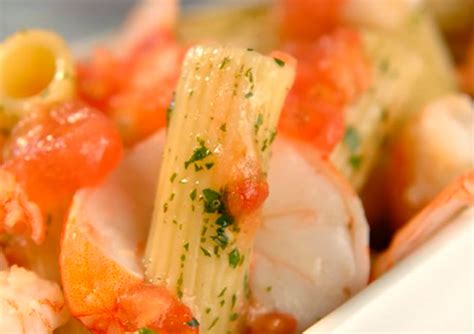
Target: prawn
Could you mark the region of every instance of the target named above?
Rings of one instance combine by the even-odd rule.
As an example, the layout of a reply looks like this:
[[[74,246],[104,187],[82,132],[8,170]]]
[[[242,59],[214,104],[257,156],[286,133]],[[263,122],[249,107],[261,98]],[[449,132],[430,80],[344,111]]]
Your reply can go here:
[[[455,219],[457,215],[469,208],[474,207],[474,170],[458,178],[450,184],[427,206],[409,222],[396,233],[388,249],[376,258],[373,266],[371,275],[374,279],[380,276],[387,271],[394,265],[403,259],[444,226],[448,224]]]
[[[20,267],[12,266],[11,268],[0,271],[0,327],[3,333],[19,333],[52,334],[54,330],[62,325],[68,320],[69,316],[60,287],[55,283],[43,279],[39,277],[35,273]]]
[[[474,105],[469,96],[462,94],[451,94],[438,98],[430,103],[417,115],[407,123],[399,136],[395,140],[392,153],[387,167],[386,190],[392,227],[395,229],[401,226],[426,205],[446,186],[457,177],[474,168],[474,154],[472,150],[474,129]]]
[[[262,328],[262,318],[271,321],[285,321],[283,328],[304,328],[336,307],[365,286],[369,274],[368,228],[359,199],[349,186],[327,162],[317,157],[316,149],[282,137],[276,140],[269,177],[270,197],[263,210],[264,223],[258,232],[254,258],[249,276],[250,290],[253,296],[257,319],[249,321],[257,328]],[[155,186],[161,163],[161,154],[164,146],[165,134],[163,129],[130,151],[116,171],[100,186],[82,190],[76,194],[63,236],[61,256],[61,269],[66,298],[73,314],[79,318],[89,329],[97,329],[96,324],[101,324],[108,328],[118,321],[125,323],[134,317],[129,314],[114,314],[120,300],[120,291],[128,291],[129,281],[140,286],[138,291],[150,289],[143,281],[141,259],[152,212]],[[161,313],[158,306],[151,312],[151,299],[136,301],[142,313]],[[181,307],[181,323],[190,318],[189,310]],[[169,292],[160,290],[159,301]],[[114,266],[114,272],[107,269]],[[270,285],[273,291],[266,291]]]
[[[0,233],[19,234],[29,237],[36,243],[39,244],[44,240],[46,228],[40,209],[34,202],[30,201],[25,191],[17,181],[14,175],[0,168]]]
[[[318,157],[314,147],[282,137],[275,140],[268,178],[270,193],[263,209],[263,224],[257,233],[249,281],[253,299],[253,312],[257,314],[272,312],[277,312],[290,315],[297,320],[299,330],[303,330],[327,314],[367,285],[369,270],[368,235],[368,226],[360,200],[350,186],[329,162]]]
[[[60,264],[61,275],[66,299],[72,314],[94,333],[119,333],[139,330],[144,327],[160,331],[160,333],[194,333],[197,329],[192,326],[192,316],[188,308],[176,299],[165,287],[157,286],[144,282],[141,261],[142,255],[153,207],[154,187],[159,169],[161,153],[164,143],[164,130],[137,145],[125,158],[115,171],[100,186],[79,191],[75,196],[64,228],[61,245]]]

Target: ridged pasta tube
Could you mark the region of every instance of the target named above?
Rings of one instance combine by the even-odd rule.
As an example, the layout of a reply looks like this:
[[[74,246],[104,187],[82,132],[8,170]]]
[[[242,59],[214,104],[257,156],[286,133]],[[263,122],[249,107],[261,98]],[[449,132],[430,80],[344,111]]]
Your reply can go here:
[[[62,38],[53,32],[38,30],[24,30],[16,33],[0,44],[0,129],[8,129],[14,124],[16,120],[36,106],[51,103],[72,99],[75,95],[75,66],[70,51]]]
[[[267,57],[245,49],[196,46],[189,51],[184,62],[181,78],[176,92],[174,109],[171,114],[156,198],[153,219],[145,254],[145,276],[153,283],[163,283],[189,306],[200,323],[200,333],[234,333],[241,323],[246,302],[246,280],[254,234],[260,222],[260,208],[267,194],[266,174],[270,153],[270,147],[275,137],[278,118],[286,96],[294,79],[294,65],[291,59],[283,60],[285,56]]]

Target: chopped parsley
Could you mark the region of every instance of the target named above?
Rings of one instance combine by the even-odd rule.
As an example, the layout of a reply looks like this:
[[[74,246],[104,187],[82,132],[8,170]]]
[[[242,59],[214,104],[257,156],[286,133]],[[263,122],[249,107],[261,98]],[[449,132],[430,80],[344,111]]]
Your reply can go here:
[[[224,67],[229,64],[231,60],[230,57],[225,57],[221,63],[218,68],[221,70],[225,68]]]
[[[208,328],[208,330],[211,330],[217,323],[219,319],[219,317],[217,317],[217,319],[216,317]]]
[[[362,163],[362,157],[359,155],[352,155],[349,159],[349,163],[353,169],[358,169]]]
[[[196,198],[197,194],[197,190],[195,189],[190,193],[190,197],[192,201],[193,199],[193,202]]]
[[[177,174],[176,172],[172,174],[170,178],[170,181],[173,182],[174,182],[175,178],[176,180]]]
[[[210,257],[211,255],[211,253],[209,251],[202,247],[200,247],[201,250],[206,257]]]
[[[189,165],[195,163],[204,159],[212,154],[212,152],[205,146],[205,142],[202,140],[198,139],[199,145],[199,147],[195,149],[191,157],[190,157],[184,164],[186,170],[189,166]]]
[[[249,81],[251,83],[255,82],[254,81],[253,72],[252,73],[252,68],[250,68],[252,67],[248,68],[244,75]]]
[[[171,101],[166,111],[166,123],[169,125],[172,114],[175,108],[175,92],[173,92],[172,100]]]
[[[258,132],[260,128],[263,123],[263,116],[260,112],[257,116],[257,118],[254,126],[256,134]]]
[[[204,211],[207,213],[213,213],[218,212],[218,211],[223,209],[223,203],[222,194],[213,190],[209,188],[207,188],[203,190],[204,202]]]
[[[247,99],[251,98],[251,97],[255,94],[251,91],[248,92],[243,96]]]
[[[197,319],[193,318],[191,319],[193,320],[188,321],[186,324],[190,327],[194,328],[199,327],[200,324],[199,323]]]
[[[285,62],[282,60],[278,58],[274,57],[274,60],[276,64],[280,67],[284,67],[285,66]]]
[[[156,332],[148,328],[144,327],[138,330],[138,334],[156,334]]]
[[[271,292],[272,290],[272,286],[267,286],[266,288],[266,292]]]
[[[358,149],[360,141],[360,140],[359,136],[357,132],[353,127],[349,126],[346,131],[345,134],[343,141],[344,140],[345,145],[349,148],[350,152],[354,153]]]
[[[229,254],[229,264],[232,268],[236,268],[239,265],[241,258],[239,250],[236,248],[234,248]]]
[[[239,314],[234,312],[234,313],[231,314],[229,318],[229,319],[231,322],[237,320],[239,316]]]
[[[207,170],[208,168],[208,170],[212,168],[214,165],[214,163],[206,163],[205,166]]]
[[[226,123],[223,123],[220,127],[220,129],[222,132],[226,132]]]
[[[247,48],[247,51],[251,51],[250,52],[255,50],[252,48]]]
[[[222,291],[219,293],[218,297],[222,297],[226,291],[227,289],[227,287],[224,287]]]

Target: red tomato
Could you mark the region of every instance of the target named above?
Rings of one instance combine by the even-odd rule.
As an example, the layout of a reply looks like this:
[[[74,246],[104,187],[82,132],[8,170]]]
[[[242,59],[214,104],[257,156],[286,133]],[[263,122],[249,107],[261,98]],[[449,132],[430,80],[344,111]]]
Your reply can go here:
[[[134,143],[146,137],[160,128],[166,126],[166,112],[171,102],[173,93],[179,76],[180,66],[185,50],[179,47],[170,33],[163,32],[159,33],[154,32],[138,44],[129,54],[119,57],[103,50],[97,52],[90,62],[79,65],[79,89],[81,97],[86,101],[107,113],[117,124],[126,143]]]
[[[260,315],[249,321],[247,332],[249,334],[291,334],[296,333],[297,327],[297,322],[292,316],[282,313],[274,312]]]
[[[121,158],[123,149],[119,135],[112,122],[102,113],[79,102],[70,102],[57,105],[48,110],[43,109],[34,111],[27,116],[13,129],[10,141],[7,145],[7,158],[4,167],[15,175],[25,188],[30,198],[43,207],[63,199],[79,188],[94,185],[101,181],[110,170],[115,167]]]
[[[280,27],[283,40],[300,41],[312,41],[325,33],[329,32],[339,25],[340,21],[340,16],[345,0],[280,0],[278,8],[281,20]]]
[[[371,73],[369,65],[366,59],[358,33],[348,29],[338,29],[312,43],[294,43],[288,44],[283,48],[298,60],[298,64],[295,83],[287,98],[280,121],[280,130],[296,138],[310,142],[316,146],[322,154],[329,154],[336,144],[342,139],[344,132],[344,107],[368,88],[371,78]]]

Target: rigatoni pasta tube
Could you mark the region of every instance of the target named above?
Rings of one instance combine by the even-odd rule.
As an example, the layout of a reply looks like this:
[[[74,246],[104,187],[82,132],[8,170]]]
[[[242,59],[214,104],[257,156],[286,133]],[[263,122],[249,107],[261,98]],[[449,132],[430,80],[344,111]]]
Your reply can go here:
[[[145,254],[145,275],[152,283],[165,284],[190,307],[200,324],[200,333],[235,333],[245,310],[246,296],[245,286],[254,233],[260,223],[260,207],[267,195],[266,175],[271,146],[276,134],[276,128],[282,106],[294,79],[294,61],[285,56],[267,57],[246,49],[205,47],[199,46],[191,49],[186,56],[171,115],[156,197],[154,214]]]
[[[75,96],[75,66],[70,51],[62,38],[53,32],[38,30],[24,30],[13,35],[0,44],[0,129],[10,127],[12,123],[37,105],[70,100]]]

